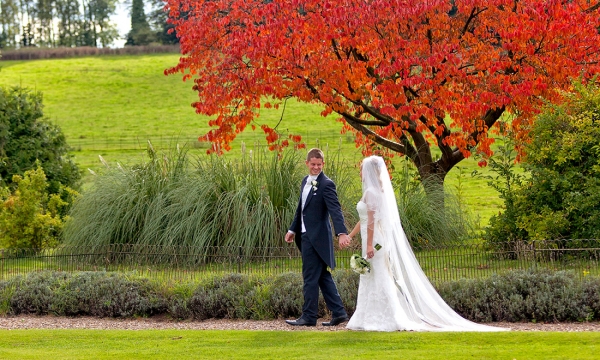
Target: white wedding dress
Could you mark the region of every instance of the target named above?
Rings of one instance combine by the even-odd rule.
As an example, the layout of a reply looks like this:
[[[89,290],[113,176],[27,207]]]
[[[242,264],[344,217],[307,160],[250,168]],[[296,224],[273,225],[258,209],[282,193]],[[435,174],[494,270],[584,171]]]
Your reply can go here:
[[[381,158],[373,156],[363,160],[363,198],[357,203],[357,210],[360,218],[362,245],[362,256],[366,258],[367,246],[367,227],[373,226],[373,247],[377,244],[382,246],[380,250],[376,250],[373,258],[369,259],[371,266],[370,272],[360,277],[356,309],[347,325],[347,329],[374,331],[395,331],[399,330],[420,331],[505,331],[510,329],[488,326],[474,323],[463,318],[446,304],[426,277],[414,255],[402,228],[395,203],[395,199],[387,170]],[[369,165],[377,166],[377,181],[368,179],[371,171]],[[369,210],[373,216],[369,220]]]

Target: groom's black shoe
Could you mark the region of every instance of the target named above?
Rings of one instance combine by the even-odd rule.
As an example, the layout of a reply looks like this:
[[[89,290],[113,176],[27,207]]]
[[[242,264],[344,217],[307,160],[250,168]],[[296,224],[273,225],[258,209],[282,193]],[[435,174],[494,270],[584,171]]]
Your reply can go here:
[[[285,320],[287,324],[294,326],[316,326],[316,322],[309,322],[302,318],[300,318],[296,320]]]
[[[325,326],[336,326],[340,324],[349,320],[349,317],[346,315],[337,317],[332,318],[329,322],[323,322],[322,325]]]

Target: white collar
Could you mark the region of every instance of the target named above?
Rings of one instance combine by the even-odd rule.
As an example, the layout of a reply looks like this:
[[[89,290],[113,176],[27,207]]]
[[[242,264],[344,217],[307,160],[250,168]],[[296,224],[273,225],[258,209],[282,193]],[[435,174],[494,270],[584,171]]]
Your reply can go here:
[[[310,181],[308,182],[316,180],[320,174],[319,172],[319,175],[308,175],[308,177],[307,181]]]

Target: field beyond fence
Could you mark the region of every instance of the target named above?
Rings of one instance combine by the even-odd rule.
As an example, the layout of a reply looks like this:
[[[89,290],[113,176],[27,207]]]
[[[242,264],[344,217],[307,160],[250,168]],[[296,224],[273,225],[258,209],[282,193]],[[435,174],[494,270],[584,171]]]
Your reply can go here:
[[[19,49],[9,50],[5,50],[0,53],[0,61],[20,60],[56,59],[60,58],[83,57],[109,55],[132,55],[151,54],[176,53],[180,53],[180,47],[178,43],[175,45],[162,45],[140,46],[128,46],[121,48],[102,48],[86,46],[76,47],[43,48],[31,47],[27,47]]]
[[[0,250],[0,280],[35,271],[49,270],[70,272],[81,271],[117,271],[128,272],[145,277],[178,280],[194,280],[226,273],[238,273],[261,276],[274,275],[289,272],[301,272],[301,259],[299,251],[293,245],[277,247],[246,249],[241,247],[212,247],[207,249],[179,246],[147,246],[115,244],[108,246],[84,247],[62,247],[37,251],[30,249]],[[461,279],[483,278],[513,270],[522,270],[530,268],[573,271],[578,278],[600,275],[600,244],[599,240],[585,239],[581,240],[554,240],[536,241],[526,244],[508,243],[504,250],[492,249],[480,244],[454,245],[417,251],[416,256],[431,282],[435,284]],[[356,250],[336,250],[337,269],[350,269],[349,258]]]

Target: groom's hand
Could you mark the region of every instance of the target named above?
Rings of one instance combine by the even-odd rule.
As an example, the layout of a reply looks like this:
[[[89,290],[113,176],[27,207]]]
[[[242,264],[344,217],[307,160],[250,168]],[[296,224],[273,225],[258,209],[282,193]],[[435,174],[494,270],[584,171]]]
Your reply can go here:
[[[346,234],[340,234],[339,237],[339,244],[340,248],[343,248],[349,246],[351,241],[349,236]]]
[[[285,236],[285,240],[287,243],[291,243],[295,240],[294,239],[295,234],[293,232],[289,231],[288,231]]]

